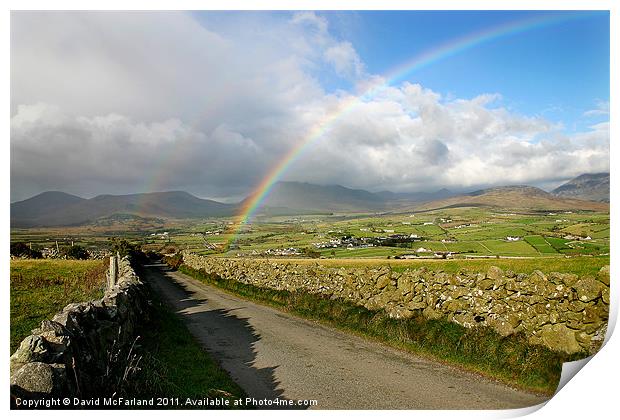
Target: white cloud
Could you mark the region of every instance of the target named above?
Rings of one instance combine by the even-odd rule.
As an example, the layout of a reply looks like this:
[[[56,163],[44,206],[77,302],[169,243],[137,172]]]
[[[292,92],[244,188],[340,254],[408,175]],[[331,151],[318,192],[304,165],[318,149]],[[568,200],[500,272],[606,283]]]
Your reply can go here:
[[[598,116],[604,116],[609,115],[610,111],[610,105],[609,101],[598,101],[596,104],[596,108],[586,111],[583,115],[587,117]]]
[[[337,73],[342,76],[355,77],[359,77],[363,72],[363,66],[360,59],[351,43],[347,42],[340,42],[326,49],[324,55],[326,60],[333,65]]]

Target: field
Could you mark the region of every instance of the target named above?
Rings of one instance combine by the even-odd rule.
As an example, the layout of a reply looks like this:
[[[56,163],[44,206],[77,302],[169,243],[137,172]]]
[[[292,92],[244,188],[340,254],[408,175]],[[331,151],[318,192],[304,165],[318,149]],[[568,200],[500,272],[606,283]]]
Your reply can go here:
[[[20,341],[28,335],[32,329],[38,327],[42,320],[49,318],[69,303],[89,300],[102,296],[105,279],[106,263],[101,260],[12,260],[10,268],[11,277],[10,282],[10,320],[11,324],[10,339],[10,348],[12,353],[19,345]]]
[[[303,215],[293,216],[259,216],[249,224],[235,230],[232,219],[168,220],[149,225],[98,225],[60,229],[21,229],[12,231],[11,240],[25,242],[39,248],[79,244],[93,250],[105,250],[111,237],[121,236],[150,250],[167,253],[188,249],[203,255],[234,257],[310,259],[325,264],[343,264],[351,259],[356,264],[389,264],[395,267],[426,265],[448,270],[472,268],[477,269],[495,265],[516,271],[568,271],[576,273],[592,273],[609,263],[609,213],[597,213],[589,211],[573,211],[551,212],[543,211],[511,212],[479,207],[462,207],[413,213]],[[400,237],[396,242],[389,238]]]

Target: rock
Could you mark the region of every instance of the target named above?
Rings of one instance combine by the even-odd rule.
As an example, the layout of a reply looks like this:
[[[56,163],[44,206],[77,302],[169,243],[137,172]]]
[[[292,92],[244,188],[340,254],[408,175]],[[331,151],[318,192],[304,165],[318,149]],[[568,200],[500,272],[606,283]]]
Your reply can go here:
[[[466,287],[462,287],[458,286],[453,290],[448,291],[447,294],[453,299],[457,299],[466,295],[472,291]]]
[[[500,268],[495,266],[490,266],[486,274],[486,278],[488,279],[495,280],[499,280],[503,277],[504,273],[503,272]]]
[[[452,321],[466,328],[470,328],[476,325],[480,322],[483,322],[481,321],[477,321],[474,316],[468,313],[458,313],[460,314],[455,314],[451,317],[451,321]]]
[[[423,311],[423,316],[427,318],[428,319],[438,319],[442,317],[442,315],[440,312],[429,306],[427,306]]]
[[[413,288],[412,287],[412,282],[410,277],[406,275],[403,275],[398,279],[397,284],[397,288],[403,295],[411,292]]]
[[[558,323],[558,322],[560,319],[560,318],[559,314],[555,311],[551,311],[548,315],[549,322],[553,324]]]
[[[45,339],[38,335],[30,335],[20,342],[20,346],[10,358],[11,372],[15,371],[24,365],[31,362],[39,362],[46,361],[49,354],[49,349]]]
[[[391,284],[389,275],[386,273],[379,276],[376,282],[376,288],[380,290],[386,288],[386,287]]]
[[[581,347],[575,336],[575,331],[570,329],[564,324],[558,323],[560,324],[546,324],[541,329],[541,342],[550,348],[572,354],[581,350]]]
[[[599,323],[603,320],[608,320],[608,309],[604,308],[600,305],[591,305],[586,307],[582,312],[582,321],[584,324]]]
[[[562,279],[564,284],[569,287],[573,287],[573,285],[580,279],[577,275],[569,273],[563,273],[562,275]]]
[[[480,289],[487,290],[492,289],[495,284],[495,280],[488,278],[486,279],[484,279],[479,282],[478,281],[478,286]]]
[[[579,331],[575,332],[575,338],[577,342],[578,342],[582,349],[589,352],[589,350],[591,346],[592,340],[592,336],[582,331]]]
[[[604,287],[602,291],[601,292],[601,298],[603,302],[607,305],[611,304],[610,303],[610,291],[609,287]]]
[[[584,276],[575,283],[573,287],[577,293],[577,298],[583,302],[589,302],[599,298],[604,287],[604,285],[593,277],[591,276]]]
[[[609,287],[610,285],[610,266],[606,266],[602,267],[597,274],[597,280]]]
[[[509,291],[519,291],[520,289],[517,283],[514,279],[510,279],[506,282],[505,287],[505,289]]]
[[[589,354],[593,354],[599,351],[603,343],[608,325],[606,321],[596,330],[592,333],[591,342],[589,350]]]
[[[422,301],[415,301],[415,300],[407,303],[406,308],[412,311],[417,310],[423,309],[426,307],[426,303]]]
[[[535,284],[545,284],[549,281],[548,280],[547,276],[539,270],[534,270],[530,276],[529,275],[529,279],[530,283]]]
[[[522,317],[515,313],[512,313],[507,316],[506,320],[515,330],[521,323]]]
[[[567,304],[567,310],[573,312],[580,312],[584,310],[586,306],[586,304],[580,301],[573,301]]]
[[[56,396],[65,387],[66,379],[66,373],[63,365],[52,365],[40,362],[32,362],[24,365],[11,377],[11,389],[18,395],[27,395]]]
[[[450,312],[456,312],[462,310],[466,306],[470,306],[466,304],[465,305],[459,300],[452,300],[443,305],[443,309],[444,309]]]
[[[410,318],[413,314],[413,312],[406,308],[401,306],[397,306],[388,311],[388,315],[392,318],[400,319],[405,318]]]
[[[494,319],[487,320],[487,324],[491,327],[502,336],[506,336],[510,335],[514,333],[514,327],[508,322],[504,320]]]

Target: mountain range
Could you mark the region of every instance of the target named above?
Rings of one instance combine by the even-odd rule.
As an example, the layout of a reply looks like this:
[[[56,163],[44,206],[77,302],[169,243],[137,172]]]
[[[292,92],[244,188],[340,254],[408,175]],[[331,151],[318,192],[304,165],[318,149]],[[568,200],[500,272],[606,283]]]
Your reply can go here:
[[[11,204],[11,226],[16,227],[81,225],[96,221],[98,219],[120,214],[132,214],[144,217],[173,218],[191,218],[229,216],[235,213],[237,209],[237,205],[221,203],[216,201],[198,198],[186,192],[180,191],[159,192],[124,195],[100,195],[90,199],[86,199],[62,192],[56,191],[42,193],[29,199]]]
[[[375,193],[360,189],[352,189],[337,185],[324,186],[297,182],[278,182],[262,204],[260,212],[268,214],[286,214],[356,212],[419,211],[455,207],[477,206],[537,210],[581,210],[608,211],[608,204],[591,200],[609,201],[609,174],[594,174],[577,177],[549,193],[538,188],[527,186],[511,186],[490,188],[463,194],[454,193],[444,189],[435,192],[397,193],[386,191]],[[61,226],[82,225],[119,215],[160,218],[183,219],[230,216],[236,214],[245,202],[230,204],[199,198],[183,191],[158,192],[123,195],[101,195],[88,199],[57,191],[48,191],[31,198],[11,204],[11,227]]]
[[[557,196],[571,198],[575,198],[583,200],[599,201],[609,203],[610,199],[610,173],[599,173],[597,174],[583,174],[573,179],[553,190],[551,193]]]

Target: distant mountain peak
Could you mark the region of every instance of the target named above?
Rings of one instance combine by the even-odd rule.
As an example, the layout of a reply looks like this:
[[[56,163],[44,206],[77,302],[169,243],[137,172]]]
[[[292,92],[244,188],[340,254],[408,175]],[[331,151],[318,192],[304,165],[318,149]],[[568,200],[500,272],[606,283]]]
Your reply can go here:
[[[610,173],[594,173],[592,174],[582,174],[572,179],[558,187],[551,192],[554,195],[562,197],[573,198],[584,200],[594,201],[609,202],[610,188]]]
[[[236,205],[221,203],[216,201],[198,198],[184,191],[159,192],[118,195],[103,194],[90,199],[85,199],[60,192],[50,192],[42,193],[27,200],[11,204],[11,225],[16,227],[39,226],[61,226],[87,224],[102,218],[111,217],[118,214],[130,214],[138,216],[182,219],[191,218],[230,216],[236,212]]]
[[[466,195],[473,196],[477,196],[485,194],[502,193],[508,193],[512,192],[533,195],[546,196],[550,194],[541,189],[536,187],[525,185],[510,185],[508,186],[500,186],[492,187],[471,192]]]

